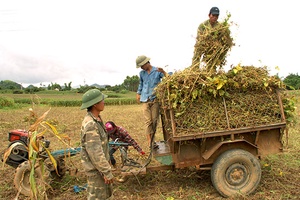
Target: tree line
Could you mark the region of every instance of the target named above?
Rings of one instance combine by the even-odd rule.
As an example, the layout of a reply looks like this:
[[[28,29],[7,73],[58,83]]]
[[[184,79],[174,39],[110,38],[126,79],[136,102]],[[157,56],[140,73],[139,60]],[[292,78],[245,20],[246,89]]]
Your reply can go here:
[[[285,77],[283,81],[286,86],[287,84],[287,89],[289,89],[294,90],[292,89],[299,90],[300,88],[300,75],[299,77],[298,73],[296,74],[289,74],[286,78]]]
[[[89,89],[94,88],[98,88],[97,86],[93,85],[82,85],[81,84],[79,88],[72,88],[72,82],[66,83],[63,84],[65,85],[61,85],[57,83],[52,83],[47,86],[47,87],[42,84],[38,87],[31,85],[25,88],[22,87],[22,85],[17,83],[10,80],[2,80],[4,81],[0,81],[0,91],[3,90],[12,90],[14,94],[15,93],[35,93],[41,91],[49,90],[68,91],[74,90],[79,93],[83,93]],[[126,76],[126,77],[122,84],[113,86],[107,85],[104,86],[106,87],[101,87],[98,89],[103,90],[108,90],[113,91],[118,93],[119,92],[132,91],[136,92],[139,84],[139,77],[136,75],[132,76]]]
[[[91,85],[83,85],[78,88],[72,88],[72,82],[66,83],[65,82],[63,86],[57,83],[52,83],[50,84],[46,87],[41,84],[40,83],[40,87],[38,87],[31,85],[25,88],[22,88],[22,85],[12,81],[8,80],[3,80],[5,81],[0,81],[0,91],[3,90],[12,90],[14,94],[15,93],[33,93],[46,90],[51,90],[68,91],[75,90],[79,93],[83,93],[89,89],[94,88],[98,88],[97,86]],[[103,90],[108,90],[116,92],[122,92],[131,91],[136,92],[139,84],[139,77],[136,75],[132,76],[126,76],[126,77],[122,84],[113,86],[107,85],[104,86],[106,87],[101,87],[98,89]],[[296,74],[291,73],[286,77],[282,80],[287,87],[287,89],[292,90],[299,90],[300,88],[300,77],[297,72]]]

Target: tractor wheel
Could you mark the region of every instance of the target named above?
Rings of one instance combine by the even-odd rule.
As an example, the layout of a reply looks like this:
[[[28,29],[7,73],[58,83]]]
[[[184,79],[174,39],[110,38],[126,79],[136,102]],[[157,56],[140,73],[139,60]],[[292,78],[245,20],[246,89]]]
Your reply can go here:
[[[64,157],[60,157],[56,159],[58,164],[58,169],[59,177],[62,178],[65,174],[67,170],[67,168],[65,164]]]
[[[23,142],[17,141],[15,142],[13,142],[8,146],[11,147],[9,146],[16,145],[12,148],[11,153],[9,156],[9,158],[15,162],[20,162],[20,163],[24,161],[28,158],[28,149],[27,151],[26,146]]]
[[[14,178],[14,184],[17,190],[21,193],[26,196],[30,196],[31,192],[31,189],[29,180],[31,168],[29,161],[26,161],[22,163],[16,168],[16,170]],[[34,171],[34,175],[37,186],[44,183],[42,172],[40,167],[36,167]],[[44,175],[44,177],[48,177],[47,172]]]
[[[233,149],[227,151],[223,153],[217,158],[212,167],[211,172],[211,179],[214,186],[219,193],[224,197],[228,197],[240,194],[247,195],[253,192],[257,187],[260,181],[261,177],[261,168],[260,163],[256,157],[250,153],[244,150],[238,149]]]
[[[64,176],[66,172],[66,168],[65,164],[64,157],[57,157],[55,158],[57,165],[57,172],[55,169],[53,165],[53,164],[49,158],[45,159],[45,161],[44,162],[48,170],[49,172],[50,170],[50,175],[53,180],[59,180]],[[58,175],[57,173],[58,171]]]

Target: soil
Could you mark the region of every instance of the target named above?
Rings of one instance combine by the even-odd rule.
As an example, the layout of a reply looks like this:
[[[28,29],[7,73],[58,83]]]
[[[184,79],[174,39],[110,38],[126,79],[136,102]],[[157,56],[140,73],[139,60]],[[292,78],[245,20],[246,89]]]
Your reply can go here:
[[[223,199],[213,186],[210,179],[210,171],[200,171],[193,167],[183,169],[154,171],[125,178],[125,182],[119,182],[116,180],[121,180],[120,171],[120,160],[117,160],[117,169],[113,172],[116,178],[114,184],[114,199],[141,199],[145,200],[160,199],[164,200],[187,199]],[[289,145],[285,140],[285,147],[284,152],[279,154],[268,157],[261,160],[262,172],[262,176],[260,184],[254,193],[248,196],[240,196],[226,199],[244,199],[248,200],[275,199],[300,199],[300,156],[299,149],[300,137],[298,133],[299,127],[295,126],[289,130]],[[107,121],[111,120],[124,127],[146,152],[145,157],[138,154],[134,149],[130,148],[128,153],[129,157],[136,159],[141,163],[145,163],[150,152],[147,144],[143,126],[141,105],[131,105],[129,106],[107,106],[102,114],[103,119]],[[85,175],[81,166],[80,157],[77,155],[70,158],[66,159],[67,171],[64,177],[60,179],[54,180],[50,184],[52,188],[47,191],[48,199],[55,200],[65,199],[72,200],[81,200],[86,199],[86,194],[84,189],[77,193],[74,190],[74,186],[86,186]],[[80,125],[86,111],[81,111],[77,108],[52,108],[47,117],[48,121],[57,127],[58,131],[67,135],[70,139],[70,146],[75,147],[79,146]],[[0,109],[0,118],[1,122],[0,129],[0,152],[3,152],[7,147],[9,143],[7,140],[9,131],[13,129],[28,129],[28,124],[27,120],[29,113],[28,108],[6,111]],[[0,172],[0,199],[13,199],[17,196],[17,192],[13,184],[13,180],[15,169],[1,162],[2,166]],[[53,135],[47,134],[47,139],[51,141],[50,147],[54,150],[66,148]],[[39,116],[49,109],[44,107],[36,107],[35,110]],[[156,140],[162,139],[161,124],[159,124]],[[18,197],[19,200],[31,199],[21,194]],[[159,163],[152,159],[150,165],[156,165]],[[119,158],[118,151],[115,157]]]

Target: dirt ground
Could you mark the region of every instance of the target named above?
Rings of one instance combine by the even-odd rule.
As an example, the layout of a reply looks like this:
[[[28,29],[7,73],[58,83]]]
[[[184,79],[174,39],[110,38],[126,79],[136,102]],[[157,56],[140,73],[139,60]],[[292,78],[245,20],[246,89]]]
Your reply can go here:
[[[145,200],[160,199],[164,200],[187,199],[223,199],[214,188],[210,179],[210,171],[198,171],[192,167],[186,169],[164,170],[131,176],[123,183],[115,181],[114,185],[114,195],[115,199],[141,199]],[[300,159],[299,146],[300,142],[299,125],[289,128],[289,143],[285,142],[285,147],[284,152],[277,155],[273,155],[261,160],[262,170],[262,176],[261,181],[256,191],[252,194],[248,196],[241,196],[229,199],[263,200],[268,199],[300,199]],[[111,120],[127,129],[131,135],[140,145],[146,153],[145,157],[140,156],[134,149],[129,148],[129,157],[136,159],[141,163],[145,163],[150,152],[145,137],[142,117],[142,113],[140,105],[132,105],[128,106],[106,106],[102,116],[105,121]],[[65,199],[74,200],[86,199],[86,194],[84,189],[77,194],[74,190],[74,186],[83,186],[86,184],[85,179],[79,156],[77,155],[66,160],[68,170],[65,176],[61,180],[51,182],[52,189],[48,189],[48,199],[55,200]],[[64,133],[70,137],[70,146],[75,147],[79,145],[80,124],[86,111],[80,111],[79,108],[51,108],[46,120],[55,125],[60,133]],[[9,131],[13,129],[28,129],[28,122],[25,121],[29,115],[28,107],[14,110],[0,110],[0,142],[1,140],[0,152],[3,152],[7,147],[9,143],[7,140]],[[2,164],[0,172],[0,199],[13,199],[18,194],[14,187],[13,180],[15,169],[0,162]],[[52,142],[50,146],[53,150],[66,148],[52,135],[50,134],[45,136]],[[39,116],[50,108],[36,106],[34,109]],[[161,123],[159,125],[156,141],[162,139]],[[120,173],[118,169],[114,173],[116,179],[120,178]],[[18,199],[25,200],[30,198],[21,194]],[[150,165],[157,165],[156,161],[152,159]],[[115,157],[119,157],[118,152]]]

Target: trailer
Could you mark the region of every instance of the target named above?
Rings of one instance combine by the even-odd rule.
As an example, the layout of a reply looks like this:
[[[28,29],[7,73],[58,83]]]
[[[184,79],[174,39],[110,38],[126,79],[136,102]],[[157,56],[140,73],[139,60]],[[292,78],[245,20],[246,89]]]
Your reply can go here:
[[[259,160],[269,154],[275,154],[283,151],[283,137],[286,127],[286,123],[283,106],[279,93],[276,92],[281,118],[280,122],[258,126],[238,128],[218,131],[206,132],[197,132],[186,135],[177,134],[182,130],[178,130],[178,126],[175,122],[174,110],[166,106],[161,108],[161,117],[164,141],[158,143],[159,148],[153,151],[154,158],[162,164],[162,166],[147,166],[146,171],[166,169],[180,169],[193,166],[200,170],[210,170],[212,183],[216,190],[224,197],[228,197],[238,194],[236,193],[247,195],[251,193],[256,189],[260,182],[261,176],[261,166]]]

